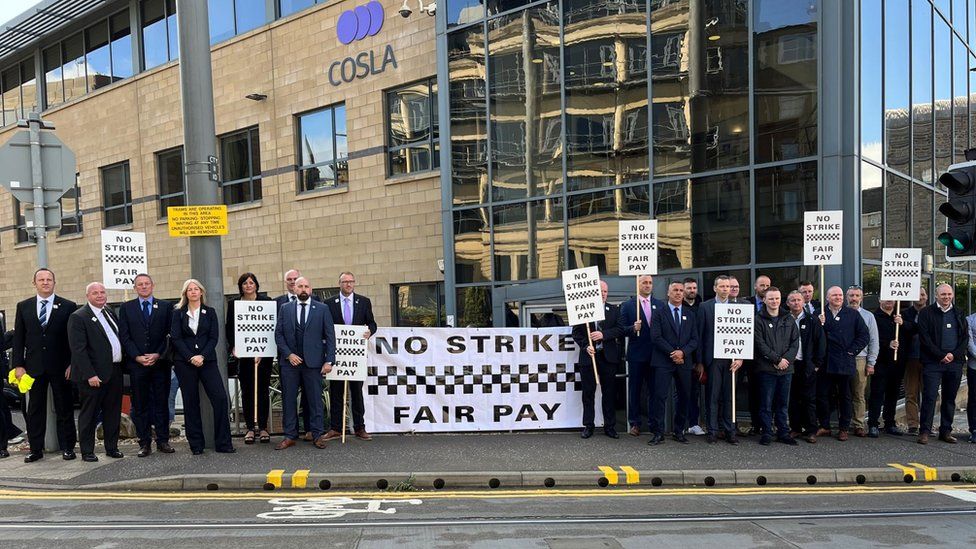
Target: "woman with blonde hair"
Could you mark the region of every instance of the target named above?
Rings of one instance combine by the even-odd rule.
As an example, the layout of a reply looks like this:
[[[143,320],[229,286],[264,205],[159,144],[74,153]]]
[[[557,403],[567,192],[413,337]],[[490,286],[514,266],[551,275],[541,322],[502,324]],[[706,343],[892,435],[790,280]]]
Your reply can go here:
[[[218,368],[216,351],[219,335],[218,320],[214,309],[205,304],[206,291],[202,284],[194,279],[189,279],[183,284],[180,301],[173,313],[170,335],[174,350],[174,368],[183,396],[186,435],[193,455],[203,454],[205,443],[200,408],[200,385],[204,389],[213,408],[215,449],[221,453],[233,453],[228,414],[229,400],[226,388]]]

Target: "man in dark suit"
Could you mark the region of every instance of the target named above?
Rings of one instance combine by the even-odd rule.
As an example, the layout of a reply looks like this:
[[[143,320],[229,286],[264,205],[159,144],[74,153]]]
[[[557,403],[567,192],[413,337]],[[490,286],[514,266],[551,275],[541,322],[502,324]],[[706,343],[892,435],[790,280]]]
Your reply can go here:
[[[279,312],[283,305],[294,302],[298,299],[296,291],[296,280],[303,276],[299,269],[290,269],[284,273],[284,280],[286,287],[286,293],[276,297],[275,300]],[[311,429],[309,428],[310,422],[309,406],[305,394],[299,385],[300,413],[301,422],[299,425],[299,434],[307,441],[312,441]],[[319,298],[313,295],[311,297],[312,301],[320,302]]]
[[[603,422],[605,435],[612,438],[620,438],[615,429],[616,417],[615,397],[616,393],[616,374],[620,359],[620,338],[624,331],[619,322],[619,308],[606,302],[608,295],[608,284],[601,280],[601,292],[604,305],[604,320],[594,323],[593,329],[587,338],[588,323],[574,326],[572,330],[573,338],[581,349],[577,367],[582,384],[583,426],[581,437],[585,439],[592,436],[594,429],[596,380],[591,357],[595,357],[601,386]]]
[[[278,350],[282,391],[283,423],[285,437],[276,447],[276,451],[295,446],[298,437],[297,401],[299,385],[303,388],[303,392],[311,398],[318,398],[322,391],[322,375],[330,373],[335,357],[336,343],[334,325],[331,316],[324,305],[311,299],[311,285],[303,276],[296,280],[297,301],[283,305],[279,311],[275,334]],[[326,442],[324,435],[323,416],[324,409],[321,405],[309,406],[310,422],[307,426],[317,448],[325,448]]]
[[[100,414],[102,421],[106,455],[116,459],[124,457],[118,448],[123,383],[122,360],[123,355],[121,341],[118,334],[118,321],[106,305],[106,291],[102,283],[92,282],[86,288],[87,304],[73,313],[68,320],[68,338],[71,350],[72,364],[72,380],[77,384],[81,400],[81,409],[79,415],[79,442],[83,460],[87,462],[99,461],[94,453],[96,425]]]
[[[328,302],[328,306],[335,325],[363,325],[367,327],[365,334],[367,339],[376,333],[377,329],[370,300],[364,296],[354,293],[356,280],[355,275],[349,272],[342,272],[339,277],[340,295]],[[372,439],[371,435],[366,431],[364,418],[365,410],[363,395],[363,381],[349,381],[349,394],[352,410],[354,433],[357,438],[368,441]],[[326,441],[341,437],[341,427],[342,407],[346,405],[343,400],[343,383],[329,383],[330,401],[330,429],[326,435]]]
[[[77,440],[73,409],[73,392],[69,381],[71,357],[67,334],[68,317],[78,308],[75,303],[54,294],[55,276],[49,269],[41,268],[34,273],[33,283],[37,294],[17,304],[12,356],[12,365],[19,380],[25,373],[36,379],[28,395],[26,419],[30,450],[24,461],[28,463],[42,459],[46,429],[48,387],[52,390],[57,421],[58,443],[64,460],[75,459],[74,447]]]
[[[934,418],[936,401],[939,397],[939,390],[941,385],[941,420],[939,430],[939,440],[953,444],[958,441],[952,435],[952,423],[955,412],[955,402],[963,371],[966,366],[966,355],[969,339],[968,325],[964,312],[954,306],[954,288],[946,283],[936,287],[936,303],[924,308],[917,316],[917,326],[920,342],[920,356],[922,364],[922,404],[920,414],[920,429],[917,442],[927,445]]]
[[[664,443],[663,434],[665,422],[666,402],[671,393],[672,379],[674,382],[677,395],[673,425],[673,439],[681,443],[689,443],[684,434],[687,420],[688,402],[691,392],[693,354],[699,347],[698,329],[694,311],[690,310],[684,303],[684,287],[681,281],[672,281],[668,288],[668,302],[664,308],[663,315],[651,324],[650,335],[653,346],[651,361],[654,379],[653,410],[651,417],[651,427],[652,437],[648,444],[655,445]]]
[[[797,327],[800,335],[799,347],[794,365],[794,372],[791,384],[789,406],[790,435],[794,438],[801,437],[809,443],[815,443],[818,424],[817,415],[817,381],[818,371],[823,367],[826,351],[826,342],[822,327],[817,315],[807,314],[807,304],[801,291],[795,290],[786,296],[789,313]]]
[[[726,275],[721,275],[715,278],[714,287],[715,297],[702,303],[696,314],[698,335],[700,344],[695,354],[697,364],[695,368],[696,372],[704,372],[707,377],[705,406],[707,431],[706,443],[714,443],[719,433],[724,433],[726,442],[735,445],[739,443],[731,414],[732,394],[731,385],[732,377],[742,364],[742,359],[714,359],[714,323],[716,303],[730,304],[730,278]],[[693,375],[692,384],[698,380]]]
[[[743,370],[747,381],[746,388],[751,427],[745,434],[750,435],[759,435],[761,430],[758,426],[761,422],[760,413],[760,384],[758,366],[755,360],[744,361]],[[757,314],[763,307],[766,292],[771,285],[771,278],[765,275],[759,275],[754,282],[754,294],[746,299],[755,309]]]
[[[140,446],[138,457],[145,457],[151,454],[152,428],[155,429],[157,450],[164,453],[171,453],[175,451],[169,443],[168,397],[171,383],[172,365],[164,356],[171,323],[173,305],[169,302],[156,299],[153,295],[154,283],[149,274],[136,275],[134,287],[138,297],[123,304],[120,311],[119,336],[126,356],[125,364],[130,376],[132,399],[132,416]]]
[[[805,313],[810,317],[815,317],[819,315],[821,311],[821,305],[819,300],[813,299],[814,293],[814,287],[813,282],[805,280],[799,282],[798,290],[803,299],[803,312]]]
[[[629,434],[636,437],[640,435],[641,411],[645,403],[641,401],[642,390],[646,388],[646,400],[648,423],[651,423],[653,388],[653,378],[650,364],[653,345],[649,328],[657,313],[663,309],[664,304],[652,297],[653,279],[651,275],[640,275],[638,279],[638,296],[622,303],[620,307],[620,323],[629,342],[627,350],[628,388],[628,398],[629,402],[628,413]]]
[[[838,418],[839,430],[837,438],[840,442],[848,440],[853,411],[853,404],[850,383],[851,376],[856,375],[855,357],[869,344],[869,331],[859,312],[844,305],[844,292],[839,286],[832,286],[827,293],[827,307],[825,315],[820,315],[820,319],[826,338],[826,351],[824,367],[820,369],[817,381],[818,418],[820,426],[815,436],[831,436],[830,418],[831,414],[831,402],[835,393],[838,403]]]

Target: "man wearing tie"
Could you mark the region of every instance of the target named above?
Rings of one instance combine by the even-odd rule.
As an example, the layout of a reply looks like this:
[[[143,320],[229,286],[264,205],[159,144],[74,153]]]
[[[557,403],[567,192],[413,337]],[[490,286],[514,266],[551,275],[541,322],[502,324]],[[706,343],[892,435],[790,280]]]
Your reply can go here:
[[[591,357],[595,357],[601,387],[604,434],[613,439],[620,438],[615,429],[616,417],[616,408],[615,404],[617,367],[620,359],[620,337],[624,331],[619,322],[619,308],[606,302],[608,295],[608,284],[601,280],[601,294],[605,309],[604,320],[595,322],[592,331],[587,338],[588,324],[580,324],[573,327],[572,332],[573,338],[581,349],[577,365],[582,384],[583,424],[582,439],[591,438],[594,429],[596,380],[594,374]]]
[[[169,423],[167,398],[170,390],[172,367],[169,361],[164,358],[171,321],[173,307],[171,303],[155,299],[153,295],[154,283],[149,274],[136,275],[134,286],[138,297],[123,304],[120,311],[119,336],[126,355],[126,366],[130,376],[132,400],[132,419],[136,429],[140,448],[137,457],[145,457],[151,454],[152,428],[155,429],[157,449],[163,453],[171,453],[175,451],[169,443]]]
[[[821,306],[818,300],[813,299],[814,293],[814,287],[813,282],[804,280],[799,283],[798,291],[799,291],[803,299],[803,312],[809,317],[814,317],[820,315]]]
[[[377,329],[372,310],[371,302],[368,298],[354,293],[356,280],[355,275],[349,272],[344,272],[339,275],[340,295],[328,303],[334,325],[365,325],[367,329],[364,336],[368,339]],[[351,402],[354,432],[357,438],[367,441],[372,439],[371,435],[366,431],[364,418],[365,410],[361,381],[349,381],[349,395]],[[330,401],[330,429],[326,436],[326,441],[341,437],[341,422],[343,405],[343,383],[329,383]]]
[[[48,386],[52,390],[57,421],[58,443],[64,460],[75,459],[74,447],[77,440],[73,408],[73,392],[69,381],[71,357],[67,334],[68,317],[78,308],[75,303],[54,294],[55,276],[49,269],[41,268],[35,272],[33,280],[37,295],[17,304],[11,364],[18,380],[26,373],[36,380],[28,393],[26,420],[30,450],[25,459],[26,464],[42,459],[46,429]]]
[[[90,462],[99,461],[94,452],[96,424],[101,413],[106,455],[116,459],[124,457],[118,448],[123,383],[122,360],[122,347],[118,332],[118,321],[105,305],[107,300],[104,285],[93,281],[86,288],[87,304],[73,313],[68,320],[68,338],[71,350],[72,364],[72,380],[77,384],[81,401],[81,409],[79,415],[79,441],[83,461]]]
[[[286,286],[286,293],[275,298],[276,308],[280,311],[281,307],[286,304],[295,302],[297,300],[296,287],[296,280],[303,276],[298,269],[290,269],[284,273],[284,279]],[[307,442],[312,440],[311,428],[309,428],[310,420],[309,407],[305,395],[299,385],[299,396],[301,400],[300,412],[301,422],[299,432],[304,434],[304,438]],[[312,295],[311,300],[318,302],[318,298]]]
[[[335,358],[336,341],[333,320],[324,305],[311,299],[311,284],[303,277],[299,277],[294,284],[297,292],[295,301],[282,306],[279,312],[275,335],[279,355],[280,377],[282,391],[283,425],[285,437],[274,449],[281,450],[294,446],[298,438],[297,402],[299,386],[310,397],[318,399],[322,392],[322,376],[330,372]],[[310,423],[306,425],[313,438],[315,446],[320,449],[325,448],[326,442],[324,435],[323,416],[324,409],[321,405],[309,406]]]
[[[671,383],[673,378],[677,395],[675,406],[673,429],[673,439],[686,445],[688,441],[684,434],[687,420],[688,402],[691,392],[693,354],[699,347],[698,330],[695,313],[684,304],[684,287],[681,281],[671,281],[668,290],[668,302],[665,308],[665,316],[651,323],[650,338],[654,345],[651,360],[651,367],[654,376],[653,411],[651,419],[652,438],[647,444],[656,445],[664,442],[663,435],[665,422],[666,402],[671,393]]]
[[[620,307],[620,322],[624,330],[624,334],[629,340],[627,351],[628,375],[629,384],[628,391],[629,406],[628,411],[629,434],[635,437],[640,435],[640,418],[642,405],[641,392],[646,386],[646,400],[648,423],[651,423],[653,387],[653,379],[650,364],[653,345],[650,332],[650,325],[659,311],[663,310],[664,304],[651,296],[653,288],[653,278],[649,275],[638,276],[638,296],[622,303]]]

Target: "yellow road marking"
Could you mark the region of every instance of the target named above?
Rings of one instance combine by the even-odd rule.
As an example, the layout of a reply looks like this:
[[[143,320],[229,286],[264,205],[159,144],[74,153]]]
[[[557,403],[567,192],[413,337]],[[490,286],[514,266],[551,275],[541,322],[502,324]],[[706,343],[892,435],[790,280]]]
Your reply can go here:
[[[608,466],[597,466],[602,471],[604,476],[608,481],[610,485],[614,485],[618,484],[619,478],[617,471],[612,468]]]
[[[920,469],[924,472],[926,482],[927,481],[936,481],[938,476],[936,468],[927,466],[923,464],[913,462],[909,464]]]
[[[284,470],[278,469],[277,470],[273,470],[268,473],[267,476],[266,482],[272,484],[274,487],[279,488],[281,487],[282,477]]]
[[[640,480],[640,476],[638,471],[636,471],[633,467],[629,466],[621,466],[621,470],[626,474],[626,480],[627,484],[639,484]]]
[[[916,471],[914,468],[905,466],[897,463],[888,463],[887,465],[902,471],[904,475],[909,475],[913,480],[917,479]]]
[[[310,471],[308,470],[298,470],[291,476],[291,484],[292,488],[305,488],[307,483],[308,476]]]

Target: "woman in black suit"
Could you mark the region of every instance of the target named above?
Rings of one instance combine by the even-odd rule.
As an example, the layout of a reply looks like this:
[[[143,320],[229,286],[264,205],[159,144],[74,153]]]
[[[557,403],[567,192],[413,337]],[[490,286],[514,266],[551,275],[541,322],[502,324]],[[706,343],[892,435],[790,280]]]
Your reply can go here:
[[[243,411],[247,428],[244,438],[245,444],[253,444],[255,440],[255,432],[259,430],[258,437],[261,443],[271,442],[268,430],[269,404],[270,406],[269,391],[273,361],[273,357],[249,358],[238,358],[239,367],[238,379],[241,385]],[[238,280],[239,296],[228,305],[225,325],[227,346],[231,357],[237,357],[235,346],[236,323],[235,304],[239,301],[274,301],[265,295],[258,295],[260,284],[255,274],[249,272],[241,275]]]
[[[229,400],[226,388],[219,371],[216,352],[219,336],[218,322],[214,309],[205,305],[205,290],[201,283],[193,278],[183,284],[180,301],[174,310],[171,326],[171,340],[175,350],[174,368],[183,397],[186,434],[193,455],[202,455],[205,445],[200,408],[199,390],[202,384],[213,408],[215,448],[218,453],[233,453],[228,414]]]

